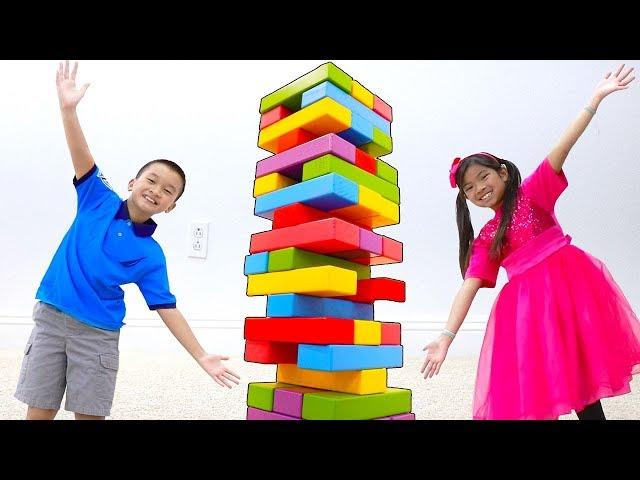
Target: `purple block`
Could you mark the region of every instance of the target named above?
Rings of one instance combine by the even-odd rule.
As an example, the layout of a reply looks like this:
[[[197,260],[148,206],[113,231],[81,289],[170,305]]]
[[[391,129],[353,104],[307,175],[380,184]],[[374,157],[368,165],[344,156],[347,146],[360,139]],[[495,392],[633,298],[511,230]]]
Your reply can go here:
[[[252,407],[248,407],[247,412],[247,420],[299,420],[301,419],[289,416],[276,413],[263,410]]]
[[[389,418],[392,420],[415,420],[415,414],[413,413],[404,413],[406,414],[395,415]]]
[[[332,133],[330,133],[310,141],[292,148],[283,152],[263,159],[257,162],[256,167],[256,178],[275,172],[278,172],[286,176],[294,179],[300,182],[302,174],[302,167],[305,162],[329,153],[337,156],[355,165],[355,157],[356,147],[352,144]]]
[[[375,418],[374,420],[415,420],[415,414],[413,413],[404,413],[406,414],[402,414],[391,416]]]
[[[283,389],[275,389],[274,394],[273,407],[273,411],[282,414],[297,418],[301,418],[302,406],[304,393]]]
[[[362,249],[378,255],[382,255],[383,245],[383,238],[382,236],[364,228],[360,228],[359,237],[359,247]]]

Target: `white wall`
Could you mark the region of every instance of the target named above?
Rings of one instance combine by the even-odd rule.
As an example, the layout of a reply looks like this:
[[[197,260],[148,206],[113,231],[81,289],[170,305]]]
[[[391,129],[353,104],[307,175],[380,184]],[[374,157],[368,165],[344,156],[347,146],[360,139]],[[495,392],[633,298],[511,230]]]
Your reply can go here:
[[[270,154],[257,147],[260,98],[327,61],[322,59],[298,61],[81,61],[77,82],[92,83],[77,112],[95,159],[117,192],[125,197],[127,182],[147,160],[162,157],[178,161],[187,173],[187,190],[175,211],[154,218],[159,225],[155,238],[162,244],[167,257],[172,289],[185,316],[208,328],[196,328],[209,349],[241,353],[243,317],[264,315],[266,297],[246,297],[243,265],[251,233],[270,229],[270,223],[253,215],[252,187],[256,162]],[[374,273],[407,281],[407,303],[377,302],[376,320],[401,321],[407,353],[414,353],[442,327],[461,281],[457,263],[457,233],[454,208],[455,192],[448,185],[448,171],[452,158],[484,149],[516,162],[524,177],[539,163],[587,100],[600,77],[620,61],[335,61],[337,65],[392,105],[394,152],[384,158],[399,169],[402,224],[377,230],[404,243],[404,263],[374,268]],[[71,181],[73,171],[64,138],[55,89],[56,61],[0,61],[0,156],[4,207],[0,224],[0,347],[21,344],[30,316],[36,288],[75,212],[75,194]],[[640,161],[640,98],[637,84],[604,100],[594,120],[569,156],[565,168],[570,186],[556,206],[557,217],[575,244],[604,261],[637,311],[640,304],[640,286],[636,280],[640,257]],[[502,270],[496,290],[481,290],[471,308],[457,353],[477,353],[489,308],[506,278]],[[211,221],[208,259],[187,258],[187,229],[191,221]],[[128,315],[132,325],[158,325],[157,316],[148,310],[136,287],[125,287]],[[131,325],[122,331],[132,347],[147,348],[151,330]],[[475,233],[494,213],[471,207]],[[158,348],[175,348],[163,339]]]

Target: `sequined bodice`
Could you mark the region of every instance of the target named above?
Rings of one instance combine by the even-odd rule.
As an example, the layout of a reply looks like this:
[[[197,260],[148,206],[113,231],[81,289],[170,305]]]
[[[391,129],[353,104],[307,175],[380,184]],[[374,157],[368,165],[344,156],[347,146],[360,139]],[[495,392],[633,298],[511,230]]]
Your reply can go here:
[[[538,235],[557,224],[556,219],[549,213],[537,205],[527,196],[523,194],[521,190],[518,194],[516,204],[511,222],[506,231],[502,258],[504,258]],[[496,213],[495,217],[486,224],[481,230],[479,234],[479,239],[484,243],[491,244],[498,228],[502,217],[502,207]]]

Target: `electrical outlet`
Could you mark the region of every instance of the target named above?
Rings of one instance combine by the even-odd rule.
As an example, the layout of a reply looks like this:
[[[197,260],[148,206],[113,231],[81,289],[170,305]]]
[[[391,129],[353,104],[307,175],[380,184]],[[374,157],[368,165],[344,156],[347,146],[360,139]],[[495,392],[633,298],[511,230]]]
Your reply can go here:
[[[192,223],[189,228],[188,245],[188,256],[198,258],[206,258],[207,254],[208,238],[208,232],[209,222],[200,222],[198,223]]]

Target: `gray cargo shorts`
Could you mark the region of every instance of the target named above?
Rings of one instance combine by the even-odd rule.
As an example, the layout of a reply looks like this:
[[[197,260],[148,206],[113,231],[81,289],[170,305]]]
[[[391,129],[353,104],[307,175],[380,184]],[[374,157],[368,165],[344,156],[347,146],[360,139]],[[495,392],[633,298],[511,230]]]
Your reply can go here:
[[[15,397],[30,406],[45,409],[59,409],[66,388],[65,410],[95,416],[108,416],[113,402],[119,358],[118,342],[120,332],[104,330],[89,326],[60,311],[51,305],[39,301],[35,304],[33,312],[34,327],[24,351],[24,356]]]

